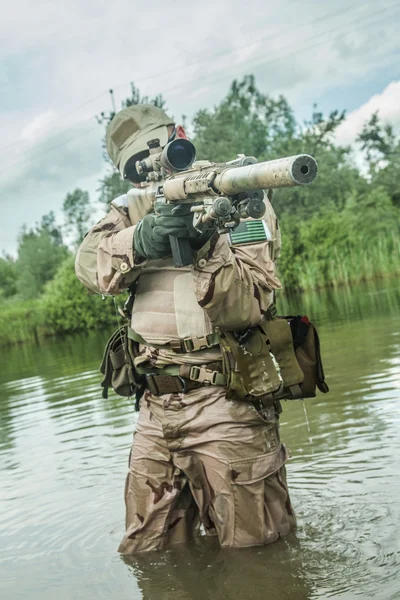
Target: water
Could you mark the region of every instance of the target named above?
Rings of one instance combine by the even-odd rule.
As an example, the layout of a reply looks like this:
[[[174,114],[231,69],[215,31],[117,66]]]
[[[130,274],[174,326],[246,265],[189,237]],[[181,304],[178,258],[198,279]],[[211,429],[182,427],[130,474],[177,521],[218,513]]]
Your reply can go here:
[[[327,379],[332,393],[305,402],[285,403],[281,431],[293,457],[288,466],[288,477],[299,526],[296,535],[266,547],[241,550],[220,550],[214,541],[201,538],[191,546],[162,553],[152,553],[135,560],[123,560],[116,552],[124,524],[123,488],[135,416],[131,402],[113,395],[105,401],[100,395],[98,366],[107,332],[59,340],[46,340],[40,347],[24,345],[0,351],[0,595],[1,599],[82,600],[248,599],[297,600],[332,598],[343,600],[374,598],[393,600],[400,598],[400,469],[397,456],[400,449],[400,286],[395,282],[385,282],[377,286],[295,297],[289,307],[281,300],[282,313],[308,313],[319,326]]]

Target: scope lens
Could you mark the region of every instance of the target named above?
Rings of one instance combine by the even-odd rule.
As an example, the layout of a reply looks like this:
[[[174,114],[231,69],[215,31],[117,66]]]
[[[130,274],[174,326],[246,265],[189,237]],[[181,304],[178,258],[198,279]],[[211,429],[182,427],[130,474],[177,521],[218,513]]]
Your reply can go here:
[[[169,165],[175,170],[180,171],[187,169],[191,166],[195,159],[195,148],[193,144],[188,140],[182,139],[176,139],[168,145],[166,154]]]

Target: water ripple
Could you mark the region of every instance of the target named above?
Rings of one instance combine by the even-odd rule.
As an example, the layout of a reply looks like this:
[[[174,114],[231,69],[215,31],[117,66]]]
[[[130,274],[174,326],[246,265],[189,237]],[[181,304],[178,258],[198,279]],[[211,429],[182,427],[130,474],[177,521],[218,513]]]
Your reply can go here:
[[[274,589],[274,600],[304,600],[334,598],[345,600],[374,597],[385,600],[399,598],[400,550],[399,546],[400,498],[399,467],[396,457],[400,449],[400,347],[389,323],[379,325],[374,352],[357,361],[364,329],[352,330],[348,355],[343,345],[344,328],[338,323],[323,340],[332,393],[305,402],[285,402],[281,430],[292,456],[287,466],[290,489],[299,524],[297,535],[270,547],[233,552],[220,550],[208,540],[183,551],[176,550],[139,560],[128,568],[116,553],[124,522],[123,488],[129,450],[136,418],[131,401],[111,395],[107,400],[101,399],[97,366],[87,363],[80,372],[69,357],[61,370],[53,360],[52,367],[38,375],[7,381],[0,386],[0,503],[0,596],[9,599],[69,600],[161,598],[231,600],[265,600]]]

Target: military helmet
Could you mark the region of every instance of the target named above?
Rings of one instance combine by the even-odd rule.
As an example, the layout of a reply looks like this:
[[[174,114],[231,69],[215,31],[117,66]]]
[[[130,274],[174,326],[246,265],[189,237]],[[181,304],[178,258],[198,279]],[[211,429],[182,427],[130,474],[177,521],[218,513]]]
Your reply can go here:
[[[168,132],[167,127],[174,124],[174,120],[166,114],[164,110],[151,104],[140,104],[131,106],[120,111],[115,115],[107,127],[106,140],[106,145],[108,153],[113,163],[119,170],[123,178],[126,164],[132,156],[148,150],[147,142],[155,138],[159,138],[161,147],[166,146],[168,139]]]

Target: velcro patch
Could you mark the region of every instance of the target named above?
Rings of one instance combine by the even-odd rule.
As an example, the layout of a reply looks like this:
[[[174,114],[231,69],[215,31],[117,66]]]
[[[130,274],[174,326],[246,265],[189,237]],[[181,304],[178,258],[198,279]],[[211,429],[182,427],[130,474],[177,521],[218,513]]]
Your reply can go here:
[[[272,240],[272,235],[265,221],[261,219],[253,219],[253,220],[241,222],[234,230],[229,233],[229,237],[231,245],[253,244]]]

